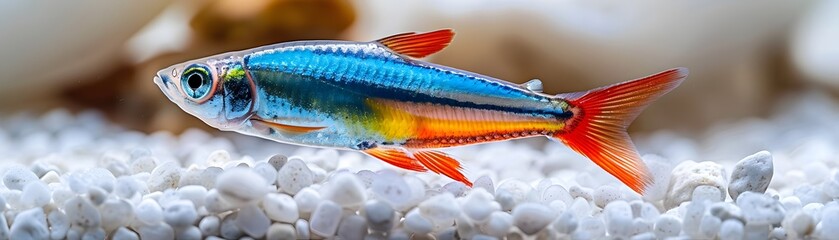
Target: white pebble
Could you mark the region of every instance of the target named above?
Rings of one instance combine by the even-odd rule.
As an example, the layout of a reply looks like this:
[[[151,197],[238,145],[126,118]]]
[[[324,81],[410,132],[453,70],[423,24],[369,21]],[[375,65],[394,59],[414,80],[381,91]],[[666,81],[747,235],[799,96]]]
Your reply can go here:
[[[294,239],[298,239],[296,233],[295,229],[292,225],[280,223],[275,223],[270,226],[266,235],[266,240],[279,240]],[[346,239],[351,239],[350,237]]]
[[[463,199],[462,208],[463,212],[471,219],[478,222],[482,222],[486,220],[493,212],[500,210],[500,204],[494,201],[493,196],[483,188],[475,188]]]
[[[560,214],[560,215],[553,224],[554,229],[560,233],[566,234],[570,234],[574,232],[578,227],[578,223],[576,218],[571,212],[567,211]]]
[[[518,205],[512,210],[513,223],[523,232],[528,235],[532,235],[537,233],[543,229],[556,218],[556,212],[545,206],[540,204],[527,202]]]
[[[135,212],[133,206],[128,202],[124,200],[112,198],[107,200],[101,205],[99,206],[99,210],[101,217],[103,229],[108,232],[113,231],[120,227],[129,225],[128,224],[133,220]]]
[[[377,198],[386,201],[399,210],[407,210],[409,204],[413,197],[412,194],[412,190],[410,186],[402,177],[391,171],[382,171],[373,177],[373,181],[370,188]]]
[[[143,157],[140,157],[132,161],[131,162],[129,167],[134,174],[145,172],[150,173],[157,167],[156,163],[157,159],[151,156],[147,156]]]
[[[197,208],[203,207],[205,203],[205,199],[208,192],[207,189],[202,186],[198,185],[190,185],[186,186],[179,187],[177,191],[178,198],[191,201],[193,205]]]
[[[10,229],[10,239],[45,239],[49,238],[49,231],[47,225],[46,216],[41,208],[35,208],[18,213]]]
[[[260,200],[266,195],[268,191],[266,182],[262,177],[251,170],[246,168],[235,168],[224,171],[218,178],[215,185],[220,196],[227,202],[235,206],[243,206]]]
[[[278,186],[283,192],[294,195],[295,194],[302,189],[314,183],[314,177],[312,172],[305,163],[298,158],[292,158],[278,171],[277,178],[277,182]]]
[[[737,199],[740,193],[747,191],[762,193],[766,191],[773,176],[774,169],[772,155],[766,151],[762,151],[749,156],[748,156],[741,160],[735,165],[728,188],[729,194],[732,199]]]
[[[366,199],[366,191],[362,182],[354,174],[347,172],[342,172],[331,177],[323,186],[320,191],[323,198],[331,201],[346,209],[358,209],[363,204]]]
[[[161,222],[153,225],[142,226],[137,229],[140,239],[150,239],[169,240],[175,238],[174,230],[169,226]]]
[[[229,152],[225,150],[218,150],[211,152],[208,156],[206,163],[209,166],[219,167],[223,166],[228,162],[231,160],[231,156]]]
[[[365,204],[363,209],[364,215],[366,220],[369,225],[370,229],[374,231],[385,232],[389,231],[393,226],[394,216],[395,210],[387,203],[382,201],[375,200],[369,201]]]
[[[429,233],[433,230],[433,226],[431,222],[420,214],[418,209],[415,208],[407,213],[405,216],[404,223],[405,230],[406,230],[415,234],[419,234],[421,235]]]
[[[780,224],[785,215],[785,211],[779,201],[773,198],[758,193],[748,192],[743,192],[737,199],[736,203],[742,210],[743,216],[747,223],[752,224],[764,224],[771,225]]]
[[[622,201],[612,201],[605,206],[604,211],[604,217],[606,229],[610,236],[623,237],[629,237],[632,232],[632,221],[633,217],[632,210],[628,202]]]
[[[253,171],[262,176],[269,185],[274,184],[276,183],[277,179],[278,170],[277,170],[267,162],[259,162],[253,167]]]
[[[198,226],[201,232],[204,236],[212,236],[219,235],[219,231],[221,220],[216,216],[212,215],[204,217],[204,218],[200,221]]]
[[[45,183],[46,184],[55,183],[59,183],[61,182],[61,178],[59,174],[57,172],[53,171],[49,171],[40,178],[41,182]]]
[[[577,197],[574,201],[568,210],[572,212],[578,219],[586,216],[590,216],[592,211],[592,207],[587,200],[581,197]]]
[[[94,240],[105,239],[106,235],[105,231],[101,228],[90,228],[85,230],[82,236],[82,240]]]
[[[418,207],[421,214],[433,222],[446,222],[453,221],[461,212],[459,205],[455,203],[455,197],[449,193],[443,193],[438,195],[434,196],[419,204]]]
[[[312,189],[307,187],[300,190],[293,198],[297,204],[298,210],[301,213],[307,214],[313,212],[318,205],[321,201],[321,197],[319,193]]]
[[[357,215],[351,214],[343,217],[339,226],[336,234],[338,239],[364,239],[368,232],[368,226],[363,217]]]
[[[556,200],[559,200],[563,202],[567,205],[573,204],[573,199],[569,192],[565,188],[560,185],[551,185],[542,192],[541,201],[546,204]]]
[[[585,237],[581,239],[600,239],[604,237],[606,232],[604,224],[599,218],[591,217],[585,217],[580,220],[579,229],[575,234],[580,233],[584,233]],[[575,237],[571,237],[575,239],[580,239],[580,238]]]
[[[237,239],[241,237],[243,233],[236,222],[238,216],[238,212],[229,214],[224,217],[219,228],[219,233],[220,237],[227,239]]]
[[[682,229],[682,223],[680,219],[674,216],[668,214],[664,214],[659,216],[658,220],[656,221],[654,229],[657,239],[664,239],[670,237],[678,236]]]
[[[88,188],[88,197],[94,205],[98,206],[102,204],[106,199],[108,195],[106,191],[101,188],[94,186],[92,186]]]
[[[513,225],[513,216],[506,212],[493,212],[490,216],[487,221],[481,224],[481,230],[485,233],[497,237],[502,237],[506,235],[510,230]]]
[[[208,189],[215,188],[216,181],[219,175],[221,175],[224,171],[224,170],[218,167],[206,167],[208,168],[204,169],[200,177],[201,179],[200,178],[201,185]]]
[[[824,207],[822,212],[820,224],[820,233],[822,238],[827,239],[839,239],[839,206],[834,205],[829,207]]]
[[[723,221],[720,227],[718,236],[720,240],[736,240],[743,239],[744,235],[744,227],[742,222],[732,219]]]
[[[154,168],[147,182],[150,191],[161,191],[177,187],[180,179],[180,168],[176,162],[172,161],[168,161]]]
[[[200,169],[196,167],[190,167],[190,168],[186,170],[182,173],[177,186],[181,187],[193,185],[199,185],[203,186],[202,180],[202,175],[204,171],[204,169]]]
[[[288,195],[280,193],[269,193],[265,197],[261,203],[268,217],[273,220],[286,223],[294,223],[299,217],[298,207],[296,202],[293,198]]]
[[[320,203],[312,214],[310,221],[311,232],[323,237],[329,237],[334,236],[340,222],[342,211],[340,206],[330,201],[327,200]]]
[[[798,186],[793,190],[793,194],[801,200],[802,204],[819,203],[825,203],[830,201],[830,197],[823,192],[821,187],[805,184],[803,184]]]
[[[310,230],[309,223],[304,219],[300,219],[295,222],[295,226],[296,234],[298,239],[310,239],[311,235],[310,234]]]
[[[125,199],[129,199],[138,194],[142,194],[141,190],[143,187],[144,183],[136,180],[130,176],[122,176],[117,178],[115,186],[114,192],[117,196]]]
[[[266,216],[260,208],[255,205],[257,204],[252,204],[243,207],[239,210],[238,215],[236,219],[236,225],[246,234],[254,238],[262,238],[266,234],[271,223],[270,219]]]
[[[22,166],[14,166],[6,170],[6,173],[3,178],[3,182],[6,187],[10,189],[21,190],[29,183],[37,181],[40,179],[33,172],[26,168]]]
[[[477,188],[482,188],[484,189],[491,194],[495,195],[495,189],[494,184],[492,180],[489,176],[484,175],[476,179],[473,183],[473,190]]]
[[[50,229],[50,239],[65,239],[67,232],[70,227],[70,220],[62,211],[58,210],[52,210],[47,216],[48,225]],[[0,229],[5,226],[0,225]],[[3,238],[2,234],[0,234],[0,238]],[[1,218],[5,219],[5,217],[0,217]]]
[[[675,166],[673,163],[657,155],[643,155],[643,159],[649,171],[653,178],[653,183],[645,189],[643,198],[648,201],[653,202],[663,200],[667,193],[671,179],[672,171]]]
[[[532,187],[528,184],[522,181],[515,179],[509,179],[504,181],[500,184],[496,190],[496,198],[502,206],[502,210],[508,211],[512,209],[516,205],[525,201],[531,193],[531,192],[536,193]],[[512,197],[512,201],[506,204],[499,201],[503,199],[498,195],[505,193],[509,194],[509,197]],[[505,208],[510,206],[510,209]]]
[[[8,224],[5,216],[0,216],[0,239],[10,239],[11,237],[9,226]],[[57,239],[61,239],[64,237],[59,235],[57,238]]]
[[[86,182],[88,182],[90,186],[92,186],[100,188],[106,192],[112,192],[114,188],[114,184],[116,180],[115,176],[111,172],[106,169],[102,168],[92,168],[85,172],[84,174]]]
[[[207,211],[214,213],[219,213],[227,211],[235,208],[223,198],[220,195],[216,189],[210,189],[207,193],[204,199],[204,204]]]
[[[279,171],[282,167],[288,160],[288,159],[285,155],[279,154],[277,154],[270,157],[267,162],[276,170],[274,171]]]
[[[32,181],[25,185],[21,194],[20,200],[24,203],[28,205],[28,207],[41,207],[49,203],[51,199],[50,192],[46,185],[40,181]]]
[[[589,201],[593,201],[593,197],[592,194],[593,190],[589,188],[579,187],[581,186],[574,185],[569,188],[569,193],[574,199],[579,198],[583,198]]]
[[[165,222],[175,229],[179,229],[194,225],[194,224],[198,217],[198,215],[192,202],[187,200],[177,200],[167,206],[163,213],[163,217]]]
[[[176,231],[175,239],[180,240],[201,240],[202,238],[202,233],[199,229],[198,227],[193,226],[189,226],[187,227]]]
[[[664,200],[664,205],[667,210],[678,206],[683,202],[690,200],[695,188],[702,185],[706,185],[718,188],[720,192],[726,191],[723,187],[727,181],[725,180],[727,176],[723,167],[716,163],[707,161],[698,163],[691,161],[685,161],[676,166],[673,170],[669,190]]]
[[[595,190],[592,197],[593,197],[594,202],[598,207],[603,208],[610,202],[621,199],[621,195],[620,191],[616,188],[610,185],[602,185]]]
[[[802,211],[798,211],[791,215],[787,215],[782,223],[783,228],[789,233],[791,238],[803,238],[808,235],[809,235],[815,230],[816,226],[813,218],[808,214]]]
[[[163,221],[163,213],[162,209],[157,202],[152,199],[145,199],[136,207],[135,211],[137,219],[144,224],[151,226],[156,225]],[[69,211],[67,216],[70,216]]]
[[[80,226],[87,227],[98,227],[101,222],[101,217],[97,209],[92,205],[88,199],[80,196],[77,196],[65,202],[64,207],[66,215],[69,217],[72,223]]]
[[[720,232],[721,224],[722,223],[720,219],[712,215],[708,214],[704,214],[700,221],[699,230],[699,234],[704,238],[714,238]]]
[[[119,227],[113,234],[113,240],[139,240],[139,236],[134,231],[130,230],[125,227]]]
[[[722,201],[725,199],[724,193],[719,190],[719,188],[711,186],[705,185],[700,185],[695,188],[692,194],[691,201],[694,202],[703,202],[707,201],[711,203]]]

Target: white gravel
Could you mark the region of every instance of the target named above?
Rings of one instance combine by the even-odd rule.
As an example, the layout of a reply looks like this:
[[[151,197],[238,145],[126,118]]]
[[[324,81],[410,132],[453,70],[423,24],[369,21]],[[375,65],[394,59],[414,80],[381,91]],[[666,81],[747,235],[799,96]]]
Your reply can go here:
[[[227,133],[218,138],[195,128],[178,136],[163,132],[148,134],[125,130],[109,123],[93,111],[74,115],[58,109],[41,116],[21,114],[0,118],[0,213],[0,239],[103,239],[186,239],[249,238],[256,239],[323,238],[418,239],[493,238],[583,239],[598,238],[651,239],[671,237],[713,239],[839,239],[839,144],[839,108],[817,94],[810,94],[779,108],[779,112],[768,120],[749,120],[715,126],[699,138],[688,138],[667,132],[635,136],[638,145],[645,158],[656,180],[643,197],[635,193],[585,159],[556,143],[541,145],[518,141],[450,149],[452,154],[462,159],[475,189],[433,174],[406,172],[356,153],[310,148],[298,148]]]

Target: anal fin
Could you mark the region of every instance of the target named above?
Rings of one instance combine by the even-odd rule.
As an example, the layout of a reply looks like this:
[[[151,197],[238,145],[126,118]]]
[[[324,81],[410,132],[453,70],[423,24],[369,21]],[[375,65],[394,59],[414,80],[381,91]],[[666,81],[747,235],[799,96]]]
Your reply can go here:
[[[444,152],[433,150],[413,150],[398,148],[385,148],[380,147],[364,150],[366,154],[400,168],[422,172],[429,170],[436,173],[444,175],[454,180],[461,182],[470,187],[473,185],[461,172],[462,168],[459,162]]]

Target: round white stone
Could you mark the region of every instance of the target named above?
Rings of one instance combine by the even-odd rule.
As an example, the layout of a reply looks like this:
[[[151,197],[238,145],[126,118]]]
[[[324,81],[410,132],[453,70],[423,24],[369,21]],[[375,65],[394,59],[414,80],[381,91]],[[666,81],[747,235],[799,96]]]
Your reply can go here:
[[[40,179],[33,172],[26,168],[22,166],[16,165],[6,170],[6,173],[3,178],[3,182],[6,187],[10,189],[21,190],[29,183],[37,181]]]
[[[560,214],[560,215],[553,224],[554,229],[560,233],[566,234],[570,234],[574,232],[578,227],[578,223],[576,217],[571,212],[567,211]]]
[[[721,227],[721,223],[722,223],[720,219],[714,216],[709,214],[705,214],[701,219],[699,227],[699,231],[700,235],[704,238],[715,238],[720,231]]]
[[[300,219],[295,222],[295,229],[298,239],[311,239],[309,223],[304,219]]]
[[[161,222],[156,223],[158,224],[142,226],[137,229],[138,234],[139,232],[140,239],[174,239],[175,237],[174,230],[169,226]]]
[[[342,215],[342,211],[340,206],[330,201],[326,200],[320,202],[320,203],[312,214],[310,224],[311,232],[322,237],[329,237],[334,236],[340,222]]]
[[[113,231],[120,227],[127,226],[133,219],[135,215],[133,206],[128,202],[124,200],[111,198],[107,200],[101,205],[99,206],[99,210],[101,217],[103,229],[108,232]]]
[[[494,212],[490,214],[489,219],[481,225],[482,231],[492,236],[499,237],[499,238],[505,236],[510,230],[513,225],[513,217],[509,213],[503,212]]]
[[[29,207],[41,207],[49,203],[51,199],[50,191],[46,185],[40,181],[33,181],[26,184],[23,189],[20,200]]]
[[[368,232],[368,227],[366,222],[364,218],[358,215],[351,214],[343,217],[339,226],[336,234],[339,239],[364,239]]]
[[[473,184],[473,189],[480,188],[482,188],[491,194],[495,195],[495,189],[494,184],[492,180],[489,176],[484,175],[476,179]]]
[[[743,192],[737,199],[737,204],[742,210],[743,216],[747,223],[752,224],[766,224],[771,225],[780,224],[785,215],[785,211],[779,201],[779,200],[757,193],[749,192]]]
[[[618,189],[613,186],[609,185],[603,185],[594,190],[593,197],[594,202],[598,207],[603,208],[610,202],[621,199],[621,193]]]
[[[302,188],[293,198],[297,205],[298,209],[300,213],[312,213],[321,201],[321,197],[318,192],[310,188]]]
[[[659,217],[655,224],[654,230],[655,234],[658,239],[664,239],[669,237],[673,237],[679,235],[682,229],[682,224],[680,219],[674,216],[668,214],[664,214],[659,216]]]
[[[372,200],[367,202],[364,206],[363,210],[364,216],[366,220],[369,225],[370,229],[374,231],[385,232],[389,231],[393,226],[395,210],[386,202],[376,200]]]
[[[469,218],[478,222],[482,222],[486,220],[493,212],[500,210],[500,204],[494,201],[494,196],[482,188],[475,188],[463,199],[462,208],[463,211]]]
[[[238,215],[236,219],[236,225],[247,235],[257,239],[262,238],[266,234],[271,223],[270,219],[266,216],[260,208],[255,205],[257,204],[252,204],[243,207],[239,210]]]
[[[144,224],[150,226],[156,225],[163,221],[163,213],[162,209],[157,202],[152,199],[144,199],[135,209],[137,219]],[[69,213],[68,211],[68,216],[72,216]]]
[[[382,171],[373,176],[371,189],[377,198],[386,201],[396,208],[402,210],[407,210],[409,203],[413,197],[411,188],[402,177],[391,171]]]
[[[540,204],[527,202],[518,205],[512,210],[513,223],[523,232],[528,235],[532,235],[537,233],[543,229],[556,218],[556,212],[545,206]]]
[[[238,217],[238,212],[226,215],[222,220],[219,230],[219,234],[222,238],[229,239],[237,239],[241,237],[243,233],[236,222],[236,220]]]
[[[772,155],[767,151],[762,151],[746,157],[738,162],[735,166],[732,172],[730,181],[728,187],[728,192],[732,199],[736,199],[742,192],[749,191],[758,193],[762,193],[766,191],[773,176],[774,168]]]
[[[323,186],[320,191],[323,198],[331,201],[346,209],[358,209],[363,204],[366,199],[366,191],[362,183],[354,174],[347,172],[342,172],[331,177]]]
[[[78,225],[84,227],[98,227],[101,222],[101,217],[99,213],[97,208],[86,198],[79,196],[77,196],[65,202],[64,207],[66,215],[68,216],[73,224]]]
[[[254,166],[253,171],[262,176],[269,185],[274,184],[276,183],[278,171],[272,166],[269,163],[265,162],[259,162]]]
[[[182,240],[201,240],[202,238],[202,234],[198,227],[194,226],[189,226],[182,229],[176,230],[176,232],[175,239]]]
[[[805,238],[803,237],[809,235],[816,229],[816,224],[813,218],[808,214],[802,211],[798,211],[791,215],[787,215],[782,223],[783,228],[790,234],[790,238]]]
[[[47,216],[48,225],[50,229],[50,239],[62,239],[66,237],[67,232],[70,227],[70,221],[68,217],[61,211],[56,210],[52,210]],[[6,226],[0,225],[0,229]],[[2,238],[4,234],[0,234],[0,238]],[[1,224],[5,224],[4,220]],[[1,218],[5,219],[4,217]]]
[[[542,203],[546,204],[556,200],[559,200],[563,202],[567,205],[573,204],[573,199],[570,194],[565,188],[560,185],[551,185],[544,189],[542,193],[541,199]]]
[[[459,205],[455,203],[455,200],[454,196],[447,192],[432,197],[423,202],[418,205],[419,210],[421,214],[433,222],[449,222],[455,219],[461,212]]]
[[[290,158],[287,163],[282,166],[277,175],[277,183],[280,190],[286,193],[294,195],[302,189],[314,183],[314,176],[312,172],[304,162],[298,158]]]
[[[176,229],[181,229],[194,224],[198,217],[198,215],[192,202],[188,200],[177,200],[168,205],[163,212],[164,221],[172,227]]]
[[[243,206],[257,201],[263,198],[267,194],[268,190],[265,180],[258,174],[247,168],[240,168],[236,168],[230,169],[219,175],[215,185],[218,192],[223,199],[234,206]]]
[[[266,237],[267,240],[279,240],[294,239],[298,239],[296,233],[295,227],[289,224],[277,223],[273,223],[269,228]],[[353,239],[351,238],[345,238],[348,239]]]
[[[188,200],[192,202],[196,209],[197,208],[203,207],[205,203],[204,201],[208,192],[206,188],[202,186],[198,185],[190,185],[186,186],[183,186],[177,189],[177,194],[180,199]]]
[[[611,236],[628,237],[632,231],[632,221],[633,217],[632,210],[628,202],[622,201],[612,201],[605,206],[604,211],[604,218],[607,231]]]
[[[711,186],[705,185],[700,185],[695,188],[691,199],[692,202],[703,202],[707,201],[712,203],[722,201],[726,198],[725,197],[724,193],[719,190],[719,188]]]
[[[46,239],[50,237],[45,214],[41,208],[35,208],[18,213],[10,229],[10,239]]]
[[[210,236],[219,235],[219,229],[221,222],[221,220],[216,216],[212,215],[204,217],[198,224],[200,230],[204,236]]]
[[[829,206],[825,206],[822,211],[821,220],[819,224],[820,225],[820,234],[823,239],[835,239],[839,238],[839,206],[835,205]]]
[[[718,236],[720,240],[736,240],[743,239],[744,235],[744,229],[743,223],[737,220],[731,219],[723,222],[720,226],[719,232]]]
[[[271,219],[279,222],[290,223],[294,223],[299,217],[299,213],[297,204],[295,200],[290,196],[285,194],[279,193],[270,193],[266,195],[261,204],[267,215]]]
[[[119,227],[113,234],[113,239],[116,240],[139,240],[139,236],[133,231],[125,227]]]
[[[433,226],[431,222],[420,214],[418,209],[415,208],[407,213],[405,216],[404,223],[405,230],[413,233],[422,235],[430,233],[433,229]]]
[[[718,188],[720,192],[725,192],[726,176],[725,171],[723,167],[716,163],[707,161],[698,163],[691,161],[684,161],[673,169],[669,190],[664,200],[664,205],[666,209],[674,208],[683,202],[690,200],[695,188],[702,185],[706,185]]]
[[[288,159],[285,155],[279,154],[277,154],[270,157],[267,162],[276,170],[274,171],[278,171],[287,163]]]
[[[155,157],[149,156],[143,156],[145,157],[140,157],[136,159],[131,162],[129,167],[130,167],[132,173],[136,174],[138,173],[145,172],[149,173],[153,171],[156,167],[157,166],[156,164],[157,160]]]
[[[172,161],[167,161],[155,167],[150,176],[147,182],[150,191],[161,191],[177,187],[180,179],[180,168],[176,162]]]

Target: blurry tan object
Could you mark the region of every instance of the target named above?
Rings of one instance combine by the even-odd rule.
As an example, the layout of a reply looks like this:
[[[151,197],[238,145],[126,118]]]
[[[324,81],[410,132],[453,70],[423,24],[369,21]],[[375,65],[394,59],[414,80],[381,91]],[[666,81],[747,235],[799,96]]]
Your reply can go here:
[[[453,1],[442,0],[418,1],[358,0],[359,20],[353,39],[369,39],[407,31],[422,31],[446,27],[455,29],[457,34],[452,44],[431,61],[516,82],[524,82],[532,78],[543,79],[546,93],[553,93],[583,90],[680,66],[691,68],[691,74],[681,87],[663,98],[642,114],[633,126],[637,129],[682,126],[703,126],[712,122],[754,115],[768,105],[775,75],[768,58],[777,54],[790,26],[808,7],[812,1],[760,0],[725,1],[659,0],[625,1],[613,0],[524,1],[490,0]]]
[[[0,32],[3,36],[0,40],[0,109],[9,107],[22,108],[24,102],[35,102],[46,99],[64,87],[71,86],[85,80],[95,80],[99,70],[112,68],[121,64],[121,48],[125,41],[146,23],[160,12],[171,0],[119,1],[86,0],[70,1],[14,1],[0,1]]]
[[[796,65],[809,79],[824,85],[832,87],[835,91],[839,91],[839,1],[835,0],[829,0],[818,3],[801,23],[796,30],[792,43],[792,49],[793,55]]]

